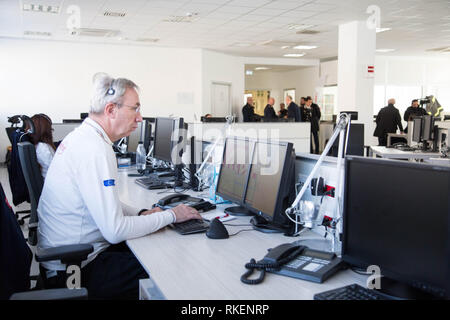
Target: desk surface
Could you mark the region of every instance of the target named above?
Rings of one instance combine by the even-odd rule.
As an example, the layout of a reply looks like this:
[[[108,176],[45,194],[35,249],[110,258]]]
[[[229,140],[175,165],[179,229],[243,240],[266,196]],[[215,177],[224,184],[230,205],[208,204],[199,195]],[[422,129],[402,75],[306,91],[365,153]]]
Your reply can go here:
[[[370,146],[372,152],[377,155],[384,158],[399,159],[421,159],[438,158],[442,155],[438,152],[423,152],[419,150],[415,151],[404,151],[394,148],[389,148],[382,146]]]
[[[208,239],[204,233],[189,235],[180,235],[167,227],[147,236],[126,241],[128,245],[138,259],[167,299],[200,299],[205,300],[214,299],[221,300],[264,299],[268,300],[277,299],[283,300],[294,299],[312,299],[314,294],[353,283],[364,285],[367,277],[355,273],[350,270],[340,271],[322,284],[315,283],[267,273],[263,283],[256,285],[247,285],[240,282],[240,277],[246,270],[243,266],[253,258],[259,260],[267,253],[267,249],[283,243],[301,240],[302,237],[291,238],[278,234],[266,234],[256,231],[244,231],[227,239],[219,240]],[[137,185],[132,178],[128,177],[126,170],[119,173],[119,191],[121,201],[126,205],[138,208],[148,208],[160,198],[169,193],[157,193],[161,190],[147,190]],[[250,217],[240,217],[224,223],[228,224],[243,224],[248,225]],[[251,229],[251,226],[226,226],[230,235],[242,229]],[[221,205],[217,210],[222,210],[226,205]]]

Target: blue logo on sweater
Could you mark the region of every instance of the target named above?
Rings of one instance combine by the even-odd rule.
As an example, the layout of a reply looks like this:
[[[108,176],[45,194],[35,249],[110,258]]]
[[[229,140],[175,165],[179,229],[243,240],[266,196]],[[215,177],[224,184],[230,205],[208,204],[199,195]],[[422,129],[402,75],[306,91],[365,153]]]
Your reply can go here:
[[[104,180],[103,183],[105,187],[111,186],[115,186],[115,180],[113,179],[109,179],[111,180]]]

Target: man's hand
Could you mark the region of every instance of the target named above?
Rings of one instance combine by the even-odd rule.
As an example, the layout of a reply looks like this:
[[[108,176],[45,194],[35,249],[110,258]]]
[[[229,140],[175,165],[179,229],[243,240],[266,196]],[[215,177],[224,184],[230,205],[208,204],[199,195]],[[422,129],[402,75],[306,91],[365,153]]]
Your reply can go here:
[[[155,208],[148,210],[145,211],[141,213],[141,216],[151,214],[157,212],[164,211],[159,207],[155,207]]]
[[[199,214],[197,210],[184,204],[181,204],[171,209],[176,214],[176,223],[183,222],[192,219],[202,219],[201,215]]]

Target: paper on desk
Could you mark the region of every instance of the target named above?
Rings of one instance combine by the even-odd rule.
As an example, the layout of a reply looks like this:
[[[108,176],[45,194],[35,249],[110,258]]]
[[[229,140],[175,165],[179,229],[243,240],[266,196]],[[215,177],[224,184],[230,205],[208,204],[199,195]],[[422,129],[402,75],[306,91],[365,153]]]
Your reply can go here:
[[[223,222],[235,219],[235,217],[223,212],[220,213],[216,212],[208,212],[210,213],[206,213],[202,214],[202,217],[204,220],[211,221],[217,217],[221,221]]]

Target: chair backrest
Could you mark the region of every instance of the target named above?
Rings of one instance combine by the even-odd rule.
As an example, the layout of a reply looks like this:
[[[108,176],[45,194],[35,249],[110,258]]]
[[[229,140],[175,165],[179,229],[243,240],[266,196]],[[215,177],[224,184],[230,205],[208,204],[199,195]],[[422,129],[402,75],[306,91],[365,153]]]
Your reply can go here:
[[[37,227],[38,219],[37,208],[41,194],[44,182],[37,159],[35,146],[29,142],[20,142],[18,145],[19,156],[22,169],[30,197],[31,208],[31,212],[29,224],[29,243],[32,245],[36,245],[37,241]]]
[[[0,185],[0,285],[0,300],[8,299],[13,293],[29,290],[30,286],[30,270],[32,259],[32,253],[26,242],[21,229],[16,219],[13,211],[7,199],[1,184]]]

